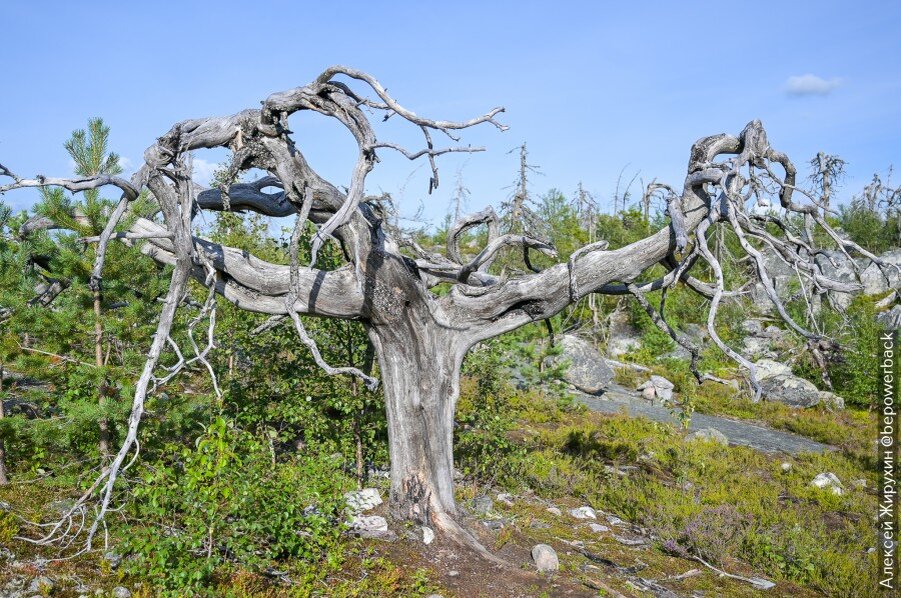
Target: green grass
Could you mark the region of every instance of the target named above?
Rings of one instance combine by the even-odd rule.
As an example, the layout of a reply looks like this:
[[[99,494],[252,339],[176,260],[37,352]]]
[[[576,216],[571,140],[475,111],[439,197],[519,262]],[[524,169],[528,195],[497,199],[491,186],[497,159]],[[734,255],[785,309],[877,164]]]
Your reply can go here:
[[[698,408],[762,420],[780,427],[846,446],[845,451],[789,457],[768,455],[743,447],[725,447],[710,443],[687,443],[675,428],[640,419],[591,413],[557,414],[555,423],[548,424],[545,417],[529,420],[531,410],[521,411],[522,436],[528,447],[520,482],[550,500],[572,497],[650,529],[656,538],[655,549],[660,554],[696,554],[702,551],[711,560],[832,596],[863,596],[867,590],[860,581],[875,578],[878,567],[876,554],[866,554],[875,543],[876,470],[863,456],[869,419],[866,413],[851,412],[835,414],[823,411],[788,413],[782,405],[742,403],[728,407],[715,398],[720,394],[703,392]],[[825,471],[835,472],[846,488],[842,497],[809,485],[813,476]],[[635,466],[624,475],[612,474],[603,466]],[[851,481],[865,479],[867,487],[857,488]],[[793,466],[785,473],[780,465],[787,460]],[[544,406],[554,413],[553,403]]]

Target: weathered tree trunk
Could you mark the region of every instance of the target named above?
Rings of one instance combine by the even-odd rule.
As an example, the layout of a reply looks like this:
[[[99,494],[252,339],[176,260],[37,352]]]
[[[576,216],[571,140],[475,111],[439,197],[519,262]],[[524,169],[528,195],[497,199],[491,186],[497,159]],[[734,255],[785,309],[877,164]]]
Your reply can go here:
[[[101,318],[101,293],[99,289],[93,290],[93,307],[95,322],[95,364],[98,369],[102,369],[104,364],[102,340],[103,342],[103,326]],[[99,449],[104,460],[108,460],[110,453],[110,431],[108,418],[101,416],[99,423],[100,436]],[[99,385],[98,394],[98,402],[100,407],[103,408],[106,400],[106,385],[105,381]]]
[[[387,411],[391,473],[391,510],[394,517],[444,528],[446,518],[454,518],[457,514],[453,491],[453,429],[454,413],[459,392],[459,375],[462,356],[456,350],[450,334],[433,322],[427,324],[421,322],[370,328],[370,334],[378,355]]]

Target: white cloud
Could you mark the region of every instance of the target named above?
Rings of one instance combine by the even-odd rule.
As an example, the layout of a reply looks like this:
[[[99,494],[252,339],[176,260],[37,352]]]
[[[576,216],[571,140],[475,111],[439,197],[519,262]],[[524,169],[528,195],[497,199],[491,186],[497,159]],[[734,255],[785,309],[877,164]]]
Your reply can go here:
[[[788,78],[785,84],[785,92],[791,96],[809,96],[813,95],[826,96],[843,83],[842,79],[836,77],[829,79],[824,79],[818,76],[808,73],[800,76],[792,76]]]
[[[215,171],[219,168],[218,164],[207,161],[201,158],[197,158],[195,157],[192,162],[193,166],[192,177],[195,182],[205,187],[209,186],[214,176]]]

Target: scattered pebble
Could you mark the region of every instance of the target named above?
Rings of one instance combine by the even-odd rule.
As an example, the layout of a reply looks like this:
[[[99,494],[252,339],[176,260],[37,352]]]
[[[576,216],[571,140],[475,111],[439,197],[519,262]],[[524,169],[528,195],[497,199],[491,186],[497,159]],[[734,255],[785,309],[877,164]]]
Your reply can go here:
[[[113,596],[116,598],[131,598],[132,594],[131,591],[126,588],[121,586],[118,586],[113,589]]]
[[[546,511],[556,516],[562,516],[562,511],[557,507],[552,506],[547,508]]]
[[[609,532],[610,528],[604,525],[594,523],[590,523],[589,526],[592,532],[599,533],[605,532]]]
[[[433,530],[429,527],[424,526],[422,529],[423,535],[423,543],[427,545],[431,544],[435,538],[435,534]]]
[[[781,470],[784,472],[788,472],[792,470],[792,464],[789,462],[783,462],[781,465]]]

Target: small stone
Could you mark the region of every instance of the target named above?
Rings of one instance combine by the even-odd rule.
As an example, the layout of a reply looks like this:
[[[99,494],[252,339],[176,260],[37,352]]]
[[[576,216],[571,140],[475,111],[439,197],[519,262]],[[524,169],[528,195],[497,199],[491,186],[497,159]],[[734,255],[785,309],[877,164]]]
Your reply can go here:
[[[496,530],[502,529],[504,527],[511,521],[509,520],[501,518],[499,519],[493,519],[484,521],[483,525],[489,529]]]
[[[557,555],[552,547],[546,544],[536,544],[531,551],[531,555],[539,572],[553,572],[559,570],[559,560]]]
[[[570,510],[570,515],[577,519],[596,519],[596,511],[589,506],[581,506],[583,507],[575,508]]]
[[[647,545],[647,540],[640,538],[628,538],[616,535],[612,536],[619,542],[624,545],[629,546],[636,546]]]
[[[32,580],[27,589],[27,592],[36,592],[40,594],[49,594],[55,588],[55,582],[50,578],[43,575]]]
[[[447,575],[450,577],[455,577],[459,576],[459,572],[455,570],[450,570]]]
[[[118,586],[113,589],[113,596],[116,598],[131,598],[132,594],[131,591],[126,588],[121,586]]]
[[[509,507],[513,507],[512,495],[507,493],[501,493],[497,495],[497,500],[502,503]]]
[[[381,534],[385,534],[389,531],[386,519],[380,516],[365,516],[357,515],[349,523],[350,528],[359,534],[363,537],[376,537]]]
[[[474,513],[478,515],[486,515],[493,510],[494,504],[492,499],[488,496],[483,495],[475,498],[472,502],[472,508]]]
[[[427,545],[431,544],[435,538],[435,534],[433,530],[429,527],[424,526],[422,529],[423,537],[423,543]]]
[[[761,590],[768,590],[773,588],[776,584],[773,582],[763,578],[753,577],[749,580],[755,588]]]
[[[599,533],[606,532],[610,531],[610,528],[604,525],[594,523],[590,523],[589,526],[592,532]]]
[[[820,404],[823,404],[833,409],[840,410],[845,409],[845,400],[840,396],[828,391],[819,391]]]
[[[547,508],[546,511],[556,516],[562,516],[562,511],[557,507],[553,506]]]
[[[0,501],[0,512],[7,512],[12,510],[12,508],[10,504],[6,502],[2,501]]]
[[[358,513],[368,511],[382,504],[382,499],[378,490],[374,488],[365,488],[358,491],[345,492],[344,496],[348,509],[354,513]]]
[[[672,397],[674,384],[662,376],[652,375],[648,381],[639,386],[637,390],[641,390],[643,398],[650,400],[656,398],[665,403],[672,401]]]
[[[105,553],[104,558],[109,564],[112,569],[118,567],[122,560],[122,556],[113,551],[109,551]]]
[[[865,479],[857,479],[852,481],[852,485],[855,487],[860,488],[864,488],[868,485]]]
[[[811,482],[811,485],[815,486],[815,487],[824,489],[828,488],[836,495],[843,495],[843,487],[836,475],[830,472],[819,473]]]
[[[792,464],[789,462],[783,462],[781,465],[781,470],[786,473],[791,471],[792,469]]]
[[[609,524],[618,526],[627,524],[624,520],[613,515],[607,514],[606,518]]]
[[[699,441],[713,442],[724,446],[728,446],[728,438],[721,432],[713,428],[703,428],[686,435],[685,440],[690,442]]]

